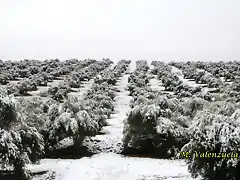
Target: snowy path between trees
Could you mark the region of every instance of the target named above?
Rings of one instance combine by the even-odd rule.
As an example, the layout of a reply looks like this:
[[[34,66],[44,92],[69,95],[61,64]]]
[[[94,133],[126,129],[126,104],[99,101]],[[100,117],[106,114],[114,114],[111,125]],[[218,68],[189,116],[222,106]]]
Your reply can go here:
[[[202,91],[205,95],[209,90],[209,88],[203,86],[203,84],[198,84],[194,81],[192,81],[188,79],[184,79],[182,72],[182,70],[173,66],[170,67],[172,68],[171,72],[177,74],[180,80],[182,80],[183,84],[186,84],[193,87],[202,86]]]
[[[132,180],[150,180],[157,179],[161,180],[165,179],[170,180],[192,180],[188,172],[186,163],[182,160],[167,160],[147,158],[131,157],[126,157],[109,151],[114,151],[119,150],[119,142],[121,145],[123,126],[124,126],[123,122],[126,117],[126,113],[130,112],[129,102],[131,98],[125,88],[127,85],[129,75],[125,74],[119,81],[115,87],[120,91],[116,93],[115,109],[116,111],[108,121],[109,126],[104,127],[105,134],[94,137],[96,141],[99,140],[96,145],[100,148],[101,153],[95,155],[91,157],[85,157],[77,160],[71,159],[44,159],[40,161],[40,164],[36,165],[29,165],[28,167],[32,172],[47,171],[52,171],[56,172],[55,177],[56,180]],[[131,62],[129,70],[131,73],[135,68],[135,62]],[[41,180],[36,178],[33,180]]]
[[[182,72],[183,71],[173,66],[170,67],[172,68],[171,72],[177,74],[180,80],[182,80],[184,84],[187,84],[193,87],[195,87],[199,85],[194,82],[196,81],[191,81],[188,79],[184,79]]]
[[[187,171],[186,165],[184,161],[176,160],[163,160],[147,158],[129,157],[124,157],[124,156],[112,153],[103,153],[92,156],[91,158],[87,157],[82,158],[77,160],[64,160],[48,159],[42,160],[41,164],[33,170],[42,170],[44,167],[49,170],[56,171],[56,179],[59,180],[117,180],[165,180],[192,180],[192,179]]]
[[[157,79],[157,75],[154,75],[152,74],[150,75],[154,77],[150,79],[149,84],[152,90],[155,91],[159,91],[163,92],[167,94],[173,94],[173,92],[169,91],[165,91],[165,90],[164,86],[163,86],[161,81]],[[150,69],[151,71],[154,67],[153,65],[150,65]]]
[[[94,79],[90,79],[89,81],[82,81],[81,84],[80,88],[70,88],[75,92],[71,92],[67,94],[70,96],[74,96],[77,97],[81,99],[86,92],[91,88],[94,81]],[[53,80],[53,82],[49,82],[47,86],[38,86],[38,90],[29,92],[32,96],[34,96],[38,95],[42,92],[43,92],[47,91],[50,87],[54,85],[58,85],[59,83],[63,83],[64,81],[65,76],[61,76],[59,80]],[[111,69],[113,68],[115,64],[111,64],[108,68],[105,69]],[[87,68],[86,66],[85,68]]]
[[[152,75],[153,77],[154,78],[150,79],[150,83],[149,81],[152,90],[157,91],[164,91],[165,89],[162,85],[160,81],[158,80],[156,75]]]
[[[80,99],[81,99],[86,92],[91,89],[92,85],[94,81],[94,79],[90,79],[89,81],[83,81],[80,88],[73,88],[71,89],[75,91],[73,92],[68,93],[69,96],[74,96]]]
[[[129,103],[132,97],[128,96],[129,92],[125,90],[126,85],[127,87],[128,79],[129,75],[122,75],[124,76],[120,78],[119,82],[117,82],[116,87],[119,91],[120,92],[116,92],[115,103],[115,113],[111,115],[111,118],[107,120],[108,126],[104,126],[102,130],[103,134],[92,137],[88,147],[89,148],[91,152],[97,153],[104,152],[116,152],[116,153],[120,152],[120,148],[122,144],[122,133],[124,124],[124,120],[128,111],[130,110]]]
[[[86,92],[87,94],[87,91],[91,89],[92,85],[94,82],[94,78],[93,78],[88,81],[83,81],[80,88],[70,88],[75,91],[73,92],[68,93],[69,96],[74,96],[78,98],[78,99],[82,99],[83,96]],[[112,64],[107,68],[105,69],[108,70],[113,69],[116,64]]]
[[[154,77],[152,78],[151,78],[149,83],[151,87],[152,90],[157,91],[164,91],[165,88],[162,86],[161,82],[157,79],[157,75],[150,75]],[[151,70],[155,67],[153,65],[150,65],[150,70]]]

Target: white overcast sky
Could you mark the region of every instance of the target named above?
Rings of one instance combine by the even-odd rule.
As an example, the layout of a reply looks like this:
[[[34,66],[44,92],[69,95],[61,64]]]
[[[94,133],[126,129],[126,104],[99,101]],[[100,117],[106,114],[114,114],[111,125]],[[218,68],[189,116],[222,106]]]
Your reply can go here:
[[[4,60],[35,59],[58,58],[62,60],[72,58],[77,58],[81,59],[88,58],[102,59],[107,57],[113,60],[125,59],[170,60],[240,60],[240,0],[0,0],[0,59]]]

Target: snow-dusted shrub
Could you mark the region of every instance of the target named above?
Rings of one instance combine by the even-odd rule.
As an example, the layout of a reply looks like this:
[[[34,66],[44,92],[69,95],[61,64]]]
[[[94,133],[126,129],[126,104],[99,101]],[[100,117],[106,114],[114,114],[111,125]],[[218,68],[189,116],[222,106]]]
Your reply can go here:
[[[240,100],[240,88],[239,83],[240,85],[240,80],[236,78],[232,83],[233,84],[227,85],[225,83],[225,86],[220,88],[220,94],[224,94],[224,98],[221,99],[223,100],[235,102],[239,102]]]
[[[215,113],[213,113],[208,110],[199,111],[195,117],[192,124],[188,130],[190,136],[192,140],[182,148],[182,151],[190,152],[191,156],[188,160],[189,165],[189,169],[193,177],[200,175],[205,179],[221,180],[230,179],[236,180],[239,178],[239,174],[237,174],[237,170],[239,166],[239,161],[238,156],[228,157],[227,153],[234,154],[239,153],[240,147],[240,140],[239,135],[240,131],[239,126],[239,109],[234,113],[230,117]],[[206,155],[207,151],[211,156]]]
[[[236,102],[240,102],[240,92],[235,91],[231,91],[227,94],[231,97],[228,99],[233,99],[235,103]]]
[[[230,81],[234,81],[235,79],[235,77],[233,73],[229,71],[225,71],[224,74],[224,78],[225,82]]]
[[[111,113],[114,109],[114,106],[112,100],[110,99],[105,98],[105,99],[100,100],[99,104],[99,108],[105,109],[109,109],[108,117],[110,117],[110,111]]]
[[[20,151],[23,151],[20,153],[26,154],[29,159],[29,162],[35,162],[41,158],[43,156],[44,152],[44,141],[43,137],[38,131],[35,127],[32,127],[25,124],[20,127],[22,128],[16,129],[19,133],[21,138],[21,142]]]
[[[195,97],[192,98],[189,98],[183,99],[181,103],[179,105],[179,111],[182,115],[186,116],[190,116],[192,118],[195,116],[198,111],[203,110],[203,108],[207,106],[208,105],[210,104],[205,100],[201,98]]]
[[[233,91],[235,91],[239,92],[240,90],[240,79],[235,79],[232,84],[231,87]]]
[[[136,69],[133,73],[132,72],[128,78],[128,85],[126,89],[130,92],[130,96],[136,96],[137,93],[138,95],[137,91],[142,90],[143,90],[148,87],[148,85],[150,78],[146,73],[144,70],[140,70],[139,68],[139,71],[136,71]]]
[[[94,77],[101,71],[102,71],[108,67],[113,63],[111,60],[107,59],[103,59],[102,61],[96,61],[96,62],[91,64],[87,67],[81,70],[83,71],[81,72],[84,76],[84,78],[88,79],[88,80]]]
[[[191,62],[178,62],[172,61],[168,63],[170,65],[180,69],[185,69],[187,67],[191,66]]]
[[[178,93],[177,96],[179,98],[187,97],[191,97],[192,95],[190,92],[186,91],[182,91]]]
[[[146,72],[150,69],[149,68],[148,64],[146,60],[137,60],[136,63],[136,71],[142,71]]]
[[[214,77],[215,78],[210,78],[207,83],[207,87],[210,88],[218,88],[222,86],[223,84],[221,79],[220,78],[216,78]]]
[[[195,79],[196,75],[196,69],[191,67],[186,67],[182,72],[184,76],[185,79]]]
[[[182,113],[175,111],[177,112],[172,112],[171,117],[171,121],[174,122],[182,127],[187,128],[191,125],[192,121],[192,118],[189,116],[185,116],[181,114]]]
[[[20,92],[18,86],[14,84],[8,83],[6,86],[7,94],[9,95],[20,96]]]
[[[30,76],[30,72],[26,69],[20,69],[19,74],[20,77],[23,78],[28,78]]]
[[[127,69],[127,68],[131,62],[131,60],[126,61],[128,60],[121,60],[119,61],[118,62],[114,67],[113,69],[116,74],[117,77],[120,77],[122,73],[124,73]]]
[[[148,146],[152,144],[150,144],[153,138],[156,134],[156,130],[157,120],[158,117],[160,112],[160,108],[156,106],[156,108],[154,105],[150,106],[143,105],[139,105],[139,106],[134,107],[128,116],[125,122],[124,127],[124,132],[123,130],[124,137],[123,141],[124,145],[124,150],[126,151],[130,148],[149,153],[148,151],[152,151],[151,147]]]
[[[36,127],[37,129],[37,130],[41,131],[44,125],[44,124],[48,118],[48,114],[49,108],[52,104],[57,104],[57,102],[50,98],[43,98],[36,96],[31,99],[19,98],[18,97],[18,102],[19,102],[16,108],[19,113],[21,113],[22,119],[22,120],[30,126],[32,127]]]
[[[35,74],[29,77],[30,80],[36,83],[37,86],[47,86],[47,83],[52,80],[49,80],[47,73],[40,72],[42,73]],[[53,79],[53,77],[50,78]]]
[[[147,76],[146,72],[142,71],[134,71],[133,74],[132,72],[128,78],[128,83],[133,83],[137,84],[139,80],[142,84],[143,83],[147,84],[148,83],[150,79],[149,76]]]
[[[142,95],[137,96],[137,99],[136,100],[132,99],[130,102],[130,107],[133,108],[138,105],[147,104],[150,102],[149,99]]]
[[[134,98],[135,98],[136,100],[137,96],[142,95],[146,97],[149,95],[149,97],[151,97],[150,94],[147,93],[152,92],[151,87],[150,86],[146,86],[144,87],[134,87],[132,91],[128,90],[130,91],[130,95]]]
[[[106,119],[109,118],[114,109],[113,100],[111,97],[107,96],[106,92],[101,91],[91,95],[93,96],[89,98],[86,98],[90,96],[85,96],[84,99],[83,103],[82,101],[83,109],[87,111],[92,118],[102,127],[102,125],[106,125]],[[90,108],[85,108],[85,107],[89,107]]]
[[[109,70],[110,71],[105,71],[101,73],[97,76],[95,77],[94,82],[100,84],[104,82],[106,82],[108,84],[115,85],[117,81],[117,74],[116,74]]]
[[[201,81],[203,76],[205,75],[205,71],[198,71],[197,73],[196,71],[195,81],[198,85],[198,83],[204,83]]]
[[[25,167],[25,160],[22,156],[17,145],[20,144],[21,144],[21,139],[19,133],[17,133],[13,131],[8,131],[1,129],[0,132],[0,155],[1,155],[0,159],[2,167],[2,169],[6,170],[10,170],[9,166],[13,166],[14,170],[14,176],[16,179],[25,180],[29,180],[30,178],[30,176],[28,172]]]
[[[173,119],[171,120],[167,118],[161,117],[158,119],[157,132],[157,136],[155,142],[157,156],[165,158],[171,158],[169,157],[175,158],[177,154],[186,143],[189,142],[189,138],[185,127],[187,126],[186,121],[188,120],[187,118],[182,116],[181,120],[181,116],[177,118],[179,119]]]
[[[67,85],[69,84],[64,83],[60,83],[56,85],[52,85],[46,92],[41,93],[42,98],[43,97],[47,97],[46,96],[51,98],[57,101],[62,101],[68,98],[68,93],[71,92],[71,88]]]
[[[2,73],[0,75],[0,84],[3,85],[7,85],[5,84],[9,83],[9,79],[7,75]]]
[[[16,105],[16,101],[13,96],[5,96],[0,98],[0,128],[7,129],[7,130],[16,123],[17,119]]]
[[[64,139],[69,137],[73,139],[75,143],[78,143],[82,141],[85,137],[86,136],[90,136],[94,135],[98,132],[99,128],[98,123],[93,120],[85,110],[80,110],[81,107],[77,104],[73,104],[74,102],[75,101],[72,102],[68,100],[68,101],[58,105],[54,105],[50,106],[49,111],[49,121],[46,123],[45,128],[45,137],[47,144],[50,149],[60,141]],[[76,144],[74,145],[78,145],[80,144]]]
[[[144,105],[146,104],[141,104],[134,107],[128,116],[125,122],[124,127],[123,136],[124,134],[123,143],[123,153],[145,153],[164,158],[174,157],[181,147],[187,142],[188,138],[187,138],[185,129],[180,125],[162,116],[168,116],[165,114],[168,110],[167,109],[163,110],[158,105],[154,104]]]
[[[25,80],[22,80],[19,82],[18,83],[20,90],[20,94],[21,92],[21,87],[22,89],[26,88],[28,92],[29,91],[36,91],[37,89],[37,84],[28,79],[23,79]]]
[[[8,171],[12,165],[14,169],[14,174],[15,178],[20,179],[26,179],[30,178],[25,168],[25,164],[31,162],[35,162],[44,152],[44,143],[42,135],[37,131],[35,127],[28,126],[28,122],[25,122],[26,116],[19,111],[18,110],[18,106],[21,104],[12,96],[7,96],[0,99],[1,104],[0,115],[1,119],[0,120],[0,159],[2,167]]]
[[[168,73],[167,75],[163,76],[161,80],[163,85],[164,86],[166,91],[172,91],[178,86],[182,84],[182,82],[176,74],[174,74]]]
[[[162,76],[165,75],[171,71],[171,67],[164,63],[164,62],[159,61],[153,62],[153,60],[151,65],[154,65],[154,67],[151,71],[152,74],[157,75],[158,79],[161,79]]]
[[[199,79],[198,83],[202,84],[206,84],[211,81],[213,81],[211,80],[216,78],[212,75],[213,74],[207,73],[206,72],[202,75],[201,76]]]
[[[208,107],[208,108],[210,112],[214,112],[214,113],[226,116],[230,116],[234,113],[237,108],[237,104],[235,103],[223,101],[218,101],[211,103]]]
[[[71,72],[73,73],[70,73],[67,77],[66,81],[69,86],[73,88],[79,88],[80,86],[82,81],[84,81],[84,77],[80,74],[76,72]]]
[[[174,89],[174,94],[178,96],[178,98],[187,97],[189,97],[193,96],[193,95],[201,92],[202,88],[201,86],[192,87],[188,85],[184,84],[181,84],[177,86]]]
[[[10,84],[12,83],[7,84],[7,88],[8,94],[13,94],[14,96],[27,95],[27,94],[29,91],[33,91],[37,90],[37,85],[35,83],[28,79],[25,79],[20,81],[16,84]]]
[[[192,86],[185,84],[181,84],[179,85],[174,88],[174,94],[178,95],[180,97],[189,97],[197,93],[201,92],[202,88],[201,86],[192,87]],[[186,94],[185,96],[183,95]]]
[[[179,111],[180,107],[180,101],[176,98],[159,97],[156,100],[155,98],[153,102],[159,105],[161,109],[161,110],[170,109],[172,111]]]

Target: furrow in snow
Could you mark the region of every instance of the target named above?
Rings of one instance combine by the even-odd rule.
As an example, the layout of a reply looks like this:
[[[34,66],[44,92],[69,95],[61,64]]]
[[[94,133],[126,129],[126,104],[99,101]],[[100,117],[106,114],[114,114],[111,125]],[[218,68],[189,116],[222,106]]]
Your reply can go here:
[[[174,74],[178,75],[179,79],[183,81],[183,85],[184,84],[194,87],[200,86],[204,86],[202,84],[198,84],[194,81],[190,81],[189,79],[184,79],[182,72],[182,70],[180,70],[180,69],[173,66],[171,66],[172,68],[172,73],[176,73]],[[208,91],[208,88],[207,87],[203,87],[202,90],[202,91],[205,95]]]
[[[157,75],[150,75],[154,77],[152,78],[151,78],[149,83],[152,90],[155,91],[161,91],[166,93],[171,94],[172,92],[163,91],[166,89],[162,86],[162,83],[157,79]],[[152,65],[150,65],[150,69],[152,69],[155,67]]]
[[[122,134],[124,122],[123,122],[126,117],[126,113],[130,110],[129,103],[132,97],[128,96],[128,91],[125,90],[125,86],[126,87],[128,83],[128,79],[129,75],[124,75],[124,76],[120,78],[119,82],[117,82],[116,87],[116,88],[120,91],[116,93],[115,104],[115,112],[109,120],[108,118],[108,126],[103,127],[103,133],[105,134],[95,136],[91,138],[91,143],[88,143],[88,148],[89,148],[91,152],[97,153],[104,152],[120,152],[120,148],[122,144]]]

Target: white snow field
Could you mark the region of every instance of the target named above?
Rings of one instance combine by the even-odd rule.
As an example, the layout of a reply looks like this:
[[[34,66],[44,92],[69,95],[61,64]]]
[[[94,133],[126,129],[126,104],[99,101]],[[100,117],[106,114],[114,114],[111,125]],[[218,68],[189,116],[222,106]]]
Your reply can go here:
[[[150,83],[149,81],[152,90],[157,91],[164,91],[165,89],[162,85],[160,81],[158,80],[156,75],[152,75],[153,77],[154,78],[150,79]]]
[[[116,97],[115,106],[116,111],[108,121],[109,125],[103,128],[105,134],[99,135],[91,139],[95,142],[90,148],[97,149],[101,152],[91,157],[84,157],[80,159],[42,159],[38,165],[28,165],[28,169],[34,172],[48,171],[55,172],[55,180],[60,180],[130,180],[192,180],[188,172],[186,163],[182,160],[169,160],[134,157],[128,157],[115,153],[119,150],[121,143],[123,127],[123,123],[127,113],[130,109],[129,102],[131,98],[125,88],[128,82],[128,74],[124,74],[115,87],[119,90]],[[135,68],[135,62],[130,63],[129,71],[132,72]],[[37,176],[34,180],[41,180]]]
[[[59,180],[124,180],[164,180],[162,179],[171,180],[192,180],[192,179],[187,171],[187,168],[185,162],[180,160],[163,160],[147,158],[127,157],[120,155],[112,153],[102,153],[95,155],[90,158],[86,157],[76,160],[71,160],[51,159],[53,160],[48,159],[42,160],[40,165],[33,166],[28,168],[33,171],[38,171],[47,170],[56,171],[56,179]]]

